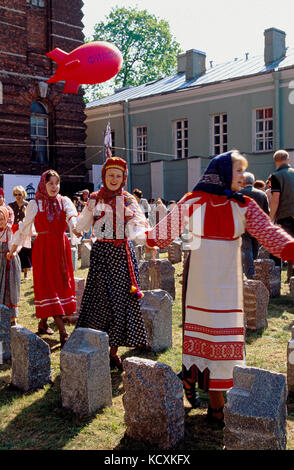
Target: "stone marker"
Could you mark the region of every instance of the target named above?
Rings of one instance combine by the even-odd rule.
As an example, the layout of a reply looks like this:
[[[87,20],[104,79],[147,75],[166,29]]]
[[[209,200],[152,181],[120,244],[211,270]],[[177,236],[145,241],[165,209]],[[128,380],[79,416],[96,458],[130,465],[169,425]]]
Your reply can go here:
[[[75,272],[78,268],[78,252],[76,247],[71,247],[72,259],[73,269]]]
[[[75,277],[74,279],[75,283],[75,293],[76,297],[77,313],[79,313],[82,299],[85,287],[85,279],[83,278],[79,278]]]
[[[262,281],[267,288],[269,292],[271,298],[280,296],[280,291],[281,277],[280,268],[276,266],[274,261],[270,259],[258,259],[254,261],[255,271],[254,280],[258,280]]]
[[[165,291],[158,289],[156,290],[148,291],[144,291],[144,296],[141,301],[140,306],[146,329],[149,343],[153,351],[160,351],[172,347],[172,307],[173,301],[170,295]]]
[[[282,450],[286,449],[287,435],[286,425],[287,411],[286,403],[287,395],[286,377],[282,374],[272,372],[258,368],[235,366],[233,374],[234,386],[227,393],[227,402],[224,408],[224,418],[225,422],[224,435],[224,445],[227,450]]]
[[[138,263],[145,259],[144,258],[145,249],[144,245],[134,245],[134,249],[135,249],[136,256]]]
[[[125,372],[123,375],[123,385],[125,392],[122,399],[125,411],[126,434],[131,438],[137,440],[144,441],[163,449],[167,449],[174,446],[184,438],[184,416],[183,389],[181,381],[169,366],[161,363],[150,360],[134,357],[124,359],[123,364]]]
[[[267,328],[268,324],[267,319],[268,314],[269,294],[268,290],[265,286],[263,282],[258,280],[243,280],[243,292],[244,306],[245,324],[247,329],[253,331],[264,328]]]
[[[90,258],[91,248],[91,244],[89,243],[82,243],[81,246],[81,269],[88,268],[89,268],[90,264]]]
[[[142,290],[154,290],[159,289],[167,291],[171,295],[174,300],[175,296],[175,269],[172,265],[171,262],[166,259],[160,259],[156,260],[151,260],[139,263],[139,270],[140,286]]]
[[[270,256],[269,250],[268,252],[264,247],[265,246],[260,245],[260,247],[258,249],[257,259],[271,259]]]
[[[70,409],[76,414],[80,416],[89,416],[95,413],[98,409],[112,405],[112,390],[109,360],[109,344],[108,335],[104,332],[87,328],[76,328],[61,351],[60,358],[62,407]]]
[[[147,261],[141,261],[138,265],[139,272],[140,286],[141,290],[150,290],[150,279],[149,266],[149,262]]]
[[[172,266],[171,262],[166,259],[160,259],[158,260],[149,260],[150,286],[150,290],[159,289],[165,290],[171,295],[174,300],[175,298],[175,278],[174,274],[176,269]]]
[[[152,251],[150,252],[145,252],[145,260],[148,261],[153,259],[153,255]],[[155,259],[159,259],[159,255],[160,251],[159,248],[155,248]]]
[[[294,277],[293,275],[290,279],[290,294],[292,298],[292,301],[294,301]]]
[[[287,346],[287,378],[288,394],[291,399],[293,399],[294,397],[294,327],[292,327],[291,330],[291,338]]]
[[[3,364],[10,363],[11,359],[11,315],[10,310],[6,307],[2,305],[0,308],[0,366]]]
[[[25,392],[36,389],[41,388],[45,385],[51,382],[51,372],[50,349],[47,343],[37,335],[20,325],[11,327],[11,345],[12,367],[12,373],[11,384]]]
[[[92,248],[93,240],[92,238],[88,239],[84,239],[86,238],[82,239],[79,239],[80,241],[77,246],[78,252],[78,259],[81,259],[81,253],[82,247],[85,243],[89,243],[91,246]]]
[[[182,261],[182,242],[180,241],[173,241],[168,247],[168,259],[173,265]]]

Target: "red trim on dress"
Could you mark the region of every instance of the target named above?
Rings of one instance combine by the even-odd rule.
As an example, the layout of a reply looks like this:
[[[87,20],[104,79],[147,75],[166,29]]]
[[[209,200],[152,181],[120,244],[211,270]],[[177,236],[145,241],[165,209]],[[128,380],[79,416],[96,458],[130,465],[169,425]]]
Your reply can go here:
[[[233,387],[234,386],[233,379],[210,379],[209,382],[209,389],[227,390],[228,389]]]
[[[234,313],[238,312],[241,313],[244,311],[241,309],[234,309],[226,310],[216,309],[218,310],[212,309],[207,309],[194,306],[189,305],[188,304],[186,308],[195,309],[193,310],[198,310],[206,312],[217,313]]]
[[[185,323],[184,326],[184,330],[187,331],[193,331],[215,336],[237,335],[244,335],[244,329],[243,327],[237,328],[211,328],[201,325],[197,324]]]
[[[195,338],[184,334],[183,349],[183,354],[200,357],[210,360],[217,361],[230,360],[228,361],[237,360],[243,360],[243,348],[244,344],[243,341],[225,342],[213,342],[198,338]]]

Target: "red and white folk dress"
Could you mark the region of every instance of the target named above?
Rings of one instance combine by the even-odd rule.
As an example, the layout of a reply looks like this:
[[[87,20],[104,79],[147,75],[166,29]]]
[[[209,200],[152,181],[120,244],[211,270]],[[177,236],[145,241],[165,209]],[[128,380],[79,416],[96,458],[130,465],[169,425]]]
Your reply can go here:
[[[244,328],[241,247],[241,234],[246,230],[253,236],[269,251],[276,256],[286,259],[294,253],[293,240],[287,233],[272,224],[269,218],[252,199],[245,197],[245,204],[226,197],[198,191],[194,191],[185,195],[170,214],[147,234],[147,245],[165,248],[183,231],[185,224],[189,226],[189,231],[193,238],[191,244],[192,249],[187,280],[183,342],[183,364],[188,370],[194,363],[201,372],[209,369],[209,390],[223,391],[233,387],[233,368],[237,365],[245,365],[244,348]],[[183,217],[177,217],[177,213],[183,213],[183,206],[187,209],[186,224]],[[180,218],[180,229],[177,222]]]
[[[34,233],[33,226],[38,234],[33,246],[32,258],[36,316],[38,318],[47,318],[51,316],[70,315],[76,312],[76,308],[75,287],[70,244],[65,232],[68,224],[75,226],[73,220],[77,215],[76,209],[68,197],[62,196],[61,201],[62,208],[59,218],[56,213],[52,221],[48,220],[47,213],[43,208],[43,202],[34,200],[30,201],[26,210],[26,215],[18,230],[14,235],[13,244],[19,245]]]

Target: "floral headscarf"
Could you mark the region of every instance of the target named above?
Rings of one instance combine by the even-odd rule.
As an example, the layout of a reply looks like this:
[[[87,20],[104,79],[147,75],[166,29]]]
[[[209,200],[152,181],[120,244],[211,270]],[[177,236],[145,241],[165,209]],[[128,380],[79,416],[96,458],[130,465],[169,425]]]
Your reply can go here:
[[[206,169],[199,181],[193,189],[193,191],[201,191],[214,194],[227,196],[228,198],[232,198],[238,200],[244,204],[245,200],[242,193],[231,191],[232,175],[233,166],[232,161],[232,155],[233,151],[229,151],[229,152],[221,154],[213,158]]]

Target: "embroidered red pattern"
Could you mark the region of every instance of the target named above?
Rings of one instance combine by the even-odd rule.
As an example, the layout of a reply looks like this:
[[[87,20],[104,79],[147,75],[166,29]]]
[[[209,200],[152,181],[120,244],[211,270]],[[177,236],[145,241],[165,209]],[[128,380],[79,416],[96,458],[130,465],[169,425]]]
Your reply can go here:
[[[292,238],[278,226],[272,224],[269,217],[264,213],[254,200],[250,200],[246,214],[246,229],[253,237],[257,238],[261,245],[263,245],[268,251],[274,255],[279,257],[286,243],[292,241]]]
[[[206,358],[207,359],[216,361],[225,360],[243,360],[243,341],[239,342],[213,342],[198,338],[195,338],[184,334],[183,353],[189,355]]]
[[[244,328],[240,327],[241,328],[235,327],[237,328],[210,328],[202,325],[187,323],[185,323],[184,328],[185,331],[191,331],[198,332],[214,336],[236,335],[244,335]]]

